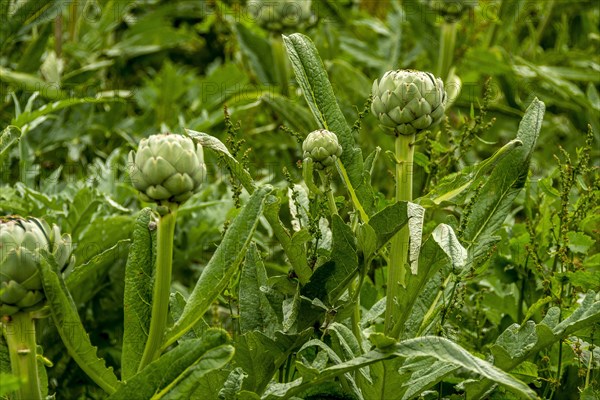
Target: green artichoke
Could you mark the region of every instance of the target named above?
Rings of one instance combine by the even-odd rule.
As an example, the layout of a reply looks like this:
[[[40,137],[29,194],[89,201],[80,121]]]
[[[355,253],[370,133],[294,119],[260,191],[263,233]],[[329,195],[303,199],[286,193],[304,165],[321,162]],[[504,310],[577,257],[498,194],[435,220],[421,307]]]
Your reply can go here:
[[[249,0],[248,7],[250,13],[258,24],[265,29],[278,33],[288,30],[300,28],[308,22],[312,17],[311,10],[311,0]]]
[[[334,133],[324,129],[319,129],[308,134],[302,145],[303,155],[303,159],[312,159],[314,166],[317,170],[324,170],[329,168],[334,165],[336,158],[340,156],[342,152],[342,147],[339,145],[337,137]]]
[[[379,120],[385,131],[395,136],[416,134],[428,129],[440,122],[444,114],[447,101],[447,97],[442,80],[427,72],[408,70],[387,71],[380,80],[375,80],[372,89],[373,101],[371,107],[373,113]]]
[[[45,295],[43,289],[39,269],[40,255],[40,248],[53,254],[58,265],[63,267],[73,260],[71,256],[71,240],[69,235],[61,235],[59,228],[54,224],[51,228],[45,221],[34,218],[23,218],[16,216],[0,218],[0,316],[12,315],[20,311],[33,311],[42,307],[45,302]]]
[[[144,201],[160,203],[164,202],[180,204],[192,196],[205,178],[206,172],[203,155],[203,149],[201,145],[195,145],[192,139],[179,135],[167,133],[153,135],[140,141],[137,153],[131,151],[129,155],[130,177],[133,185],[139,192]]]
[[[478,4],[478,0],[421,0],[421,3],[425,5],[449,22],[454,22],[459,20],[463,14],[474,8]]]

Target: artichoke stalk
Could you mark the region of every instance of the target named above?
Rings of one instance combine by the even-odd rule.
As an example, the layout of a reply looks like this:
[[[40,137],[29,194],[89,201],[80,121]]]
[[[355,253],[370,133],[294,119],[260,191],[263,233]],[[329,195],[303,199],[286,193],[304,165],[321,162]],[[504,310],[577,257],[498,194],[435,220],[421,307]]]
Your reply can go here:
[[[154,135],[140,141],[137,153],[130,152],[129,157],[131,181],[134,187],[140,191],[140,196],[143,200],[156,202],[158,206],[159,218],[157,226],[157,251],[152,302],[151,320],[148,337],[138,370],[142,369],[160,356],[167,322],[168,310],[171,282],[174,232],[178,207],[189,198],[200,186],[206,175],[202,146],[193,142],[189,137],[166,133]]]
[[[335,134],[325,129],[319,129],[308,134],[302,145],[303,155],[303,174],[308,187],[318,195],[322,192],[313,184],[312,173],[314,167],[317,171],[325,190],[330,210],[332,214],[337,214],[337,208],[330,184],[331,171],[337,159],[342,154],[342,149]]]
[[[427,0],[422,0],[422,3],[443,18],[443,21],[440,30],[440,41],[438,61],[436,72],[445,82],[448,77],[452,64],[456,41],[457,23],[465,13],[469,12],[478,4],[478,0],[457,0],[449,1]]]
[[[49,252],[62,268],[74,260],[71,256],[71,241],[68,235],[61,235],[59,228],[54,224],[51,228],[44,220],[12,216],[0,218],[0,314],[4,335],[7,341],[13,374],[23,381],[16,395],[18,399],[42,399],[37,366],[35,326],[34,319],[37,316],[35,312],[44,306],[46,299],[43,289],[40,268],[41,250]]]
[[[447,99],[442,80],[434,77],[431,73],[411,70],[387,71],[380,80],[373,83],[373,95],[372,112],[378,118],[385,133],[395,136],[395,151],[396,201],[412,201],[412,191],[414,144],[416,136],[433,127],[440,122],[444,115]],[[408,226],[404,226],[392,239],[386,294],[385,333],[389,336],[397,336],[399,329],[393,329],[400,322],[395,319],[402,313],[398,308],[398,298],[407,286],[407,258],[409,238]]]

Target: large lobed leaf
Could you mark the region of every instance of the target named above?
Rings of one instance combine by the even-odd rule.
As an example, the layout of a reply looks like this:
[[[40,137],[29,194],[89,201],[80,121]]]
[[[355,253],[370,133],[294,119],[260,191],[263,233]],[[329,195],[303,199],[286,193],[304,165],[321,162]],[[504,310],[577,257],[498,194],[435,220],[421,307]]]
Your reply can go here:
[[[267,275],[264,264],[258,252],[256,245],[252,243],[248,250],[242,270],[239,286],[240,331],[244,333],[256,330],[260,331],[272,338],[275,330],[280,326],[276,313],[272,308],[265,294],[260,288],[267,286]]]
[[[193,339],[185,341],[147,366],[143,370],[121,385],[117,391],[107,399],[112,400],[151,399],[188,399],[195,388],[198,380],[210,372],[221,368],[227,364],[233,355],[234,349],[229,343],[230,339],[225,331],[218,329],[210,329],[199,339]]]
[[[493,243],[485,239],[493,236],[500,227],[508,214],[515,198],[523,186],[527,176],[531,157],[540,131],[545,109],[544,103],[535,98],[526,111],[520,124],[516,139],[523,144],[515,148],[499,161],[486,182],[481,189],[481,195],[473,206],[465,228],[463,239],[471,243],[469,251],[475,258],[487,251]]]
[[[88,335],[83,326],[78,314],[77,309],[52,255],[47,252],[40,258],[40,271],[44,290],[54,323],[64,344],[71,356],[85,373],[97,384],[108,393],[113,393],[116,389],[118,382],[112,368],[106,367],[105,361],[96,355],[96,348],[91,343]]]
[[[314,379],[305,381],[294,381],[294,385],[286,387],[279,387],[268,395],[263,397],[265,400],[284,399],[290,398],[294,395],[300,393],[308,387],[332,380],[336,377],[369,365],[396,358],[407,359],[413,361],[424,358],[431,360],[431,369],[424,376],[431,374],[430,380],[435,381],[440,376],[450,372],[451,368],[461,368],[465,371],[499,384],[505,387],[522,398],[537,399],[536,393],[524,383],[486,361],[472,355],[462,347],[450,340],[440,337],[426,336],[418,338],[411,339],[392,344],[383,348],[377,348],[343,363],[339,363],[324,369]],[[443,365],[448,367],[441,371],[437,370]]]
[[[137,372],[147,339],[150,324],[152,297],[154,260],[156,252],[156,229],[152,229],[153,213],[149,207],[141,210],[136,220],[133,235],[133,243],[130,248],[125,271],[124,310],[124,321],[123,344],[121,360],[122,368],[122,379],[126,380]]]
[[[249,244],[262,212],[265,199],[273,189],[269,184],[256,189],[243,209],[228,228],[222,241],[197,282],[180,317],[172,328],[168,331],[165,348],[172,344],[180,337],[197,324],[213,301],[227,285],[244,258]]]

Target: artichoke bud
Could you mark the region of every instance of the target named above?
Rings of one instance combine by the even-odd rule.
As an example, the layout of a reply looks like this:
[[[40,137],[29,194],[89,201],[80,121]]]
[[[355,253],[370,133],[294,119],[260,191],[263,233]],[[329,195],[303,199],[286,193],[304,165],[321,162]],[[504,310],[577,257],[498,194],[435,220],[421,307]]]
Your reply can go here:
[[[308,134],[302,145],[303,154],[303,158],[312,160],[315,168],[318,170],[326,170],[333,166],[336,160],[342,153],[342,147],[339,145],[337,137],[334,133],[324,129],[319,129]]]
[[[478,4],[478,0],[421,0],[422,3],[430,9],[444,18],[448,22],[455,22],[459,20],[462,15],[470,11]]]
[[[309,22],[312,18],[311,9],[311,0],[249,0],[248,7],[250,13],[259,26],[270,31],[278,33],[301,28]]]
[[[40,270],[41,249],[47,251],[53,255],[59,267],[64,270],[66,266],[73,264],[71,239],[69,235],[61,235],[60,230],[55,224],[51,228],[45,221],[34,218],[23,218],[16,216],[0,218],[0,316],[12,315],[20,311],[34,311],[42,307],[45,302],[45,296],[42,285]]]
[[[132,185],[139,191],[142,199],[148,202],[155,202],[159,204],[163,202],[180,204],[192,196],[204,180],[206,175],[206,167],[204,163],[202,146],[193,142],[190,138],[174,134],[166,133],[164,134],[157,134],[141,140],[137,152],[130,151],[128,161]]]
[[[375,80],[372,89],[373,100],[371,106],[372,113],[379,119],[381,125],[385,132],[395,136],[402,135],[413,135],[429,129],[439,123],[443,117],[447,101],[447,97],[442,80],[427,72],[408,70],[387,71],[380,80]]]

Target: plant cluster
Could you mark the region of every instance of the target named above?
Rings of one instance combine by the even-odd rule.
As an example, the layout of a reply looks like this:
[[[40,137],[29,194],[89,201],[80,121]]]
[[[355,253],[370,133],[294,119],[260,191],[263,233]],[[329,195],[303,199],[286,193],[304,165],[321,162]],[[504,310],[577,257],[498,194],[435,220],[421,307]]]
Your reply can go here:
[[[56,398],[130,400],[165,399],[265,400],[302,399],[596,399],[600,394],[600,284],[598,131],[598,80],[589,73],[598,69],[598,11],[584,1],[567,8],[561,2],[479,1],[308,1],[274,0],[122,3],[109,1],[68,3],[6,0],[2,4],[0,85],[0,167],[0,398],[23,400]],[[484,18],[493,6],[500,23]],[[524,93],[523,82],[538,89]]]

